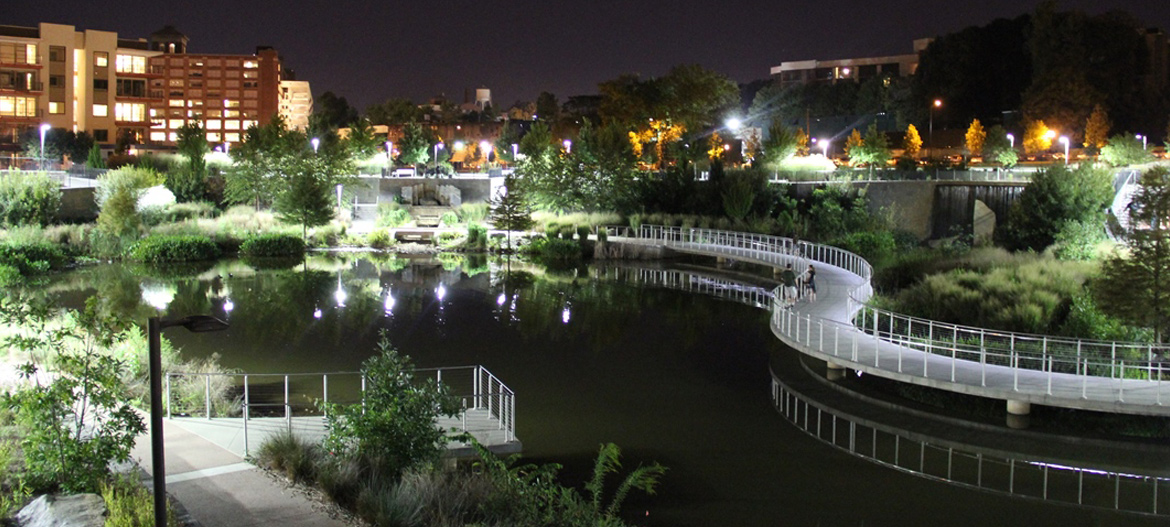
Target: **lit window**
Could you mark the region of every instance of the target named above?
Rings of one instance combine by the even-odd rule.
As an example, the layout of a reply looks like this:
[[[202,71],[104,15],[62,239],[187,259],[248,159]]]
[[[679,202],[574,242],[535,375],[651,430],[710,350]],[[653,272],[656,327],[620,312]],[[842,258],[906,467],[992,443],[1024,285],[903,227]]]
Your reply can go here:
[[[104,104],[93,104],[93,117],[108,117],[108,105]]]
[[[180,119],[170,119],[167,126],[171,129],[176,129],[180,128],[184,126],[184,120]]]
[[[169,142],[177,142],[177,133],[175,132],[170,132],[167,137]]]
[[[258,67],[258,65],[256,61],[249,61],[251,60],[243,62],[243,67],[249,69],[253,69]]]
[[[168,103],[169,107],[182,107],[185,105],[185,101],[181,99],[170,99]]]
[[[184,80],[180,78],[176,79],[169,79],[168,84],[169,82],[169,86],[176,87],[182,87],[184,84]]]
[[[242,122],[243,129],[247,129],[258,126],[258,122],[254,120],[247,120]]]
[[[224,141],[231,142],[235,143],[240,141],[240,134],[235,132],[224,133]]]
[[[207,133],[206,136],[207,141],[212,142],[219,142],[220,140],[220,134],[218,133]]]
[[[145,116],[146,108],[144,104],[138,103],[116,103],[115,108],[115,116],[117,121],[141,122],[145,120]]]
[[[222,122],[217,119],[206,120],[205,127],[208,130],[220,130],[221,128]]]
[[[240,120],[226,120],[225,123],[225,129],[230,130],[240,130]]]
[[[94,68],[103,68],[108,67],[108,52],[104,52],[94,51]]]
[[[224,106],[227,108],[237,108],[240,106],[240,102],[237,100],[233,100],[225,99],[224,102]]]
[[[49,102],[49,114],[64,114],[64,104],[61,102]]]
[[[224,117],[238,117],[241,115],[240,114],[239,110],[225,110],[224,113]]]
[[[210,117],[222,117],[222,111],[220,110],[208,110],[207,112],[207,116]]]
[[[165,132],[158,131],[154,131],[150,133],[150,140],[153,141],[159,141],[157,142],[165,141],[167,136]]]
[[[242,76],[246,79],[257,79],[258,77],[258,72],[252,71],[246,71]]]
[[[142,74],[146,73],[146,58],[141,56],[121,55],[117,55],[115,59],[115,70],[119,73],[129,73]]]

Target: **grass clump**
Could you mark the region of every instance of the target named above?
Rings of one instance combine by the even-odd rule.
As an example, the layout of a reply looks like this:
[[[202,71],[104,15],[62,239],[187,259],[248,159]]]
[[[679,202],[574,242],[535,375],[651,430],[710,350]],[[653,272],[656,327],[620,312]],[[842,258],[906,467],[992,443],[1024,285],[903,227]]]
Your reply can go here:
[[[154,511],[153,494],[139,483],[128,477],[115,477],[110,481],[101,483],[99,490],[108,512],[105,522],[105,527],[140,527],[154,525]],[[169,527],[177,527],[181,525],[173,509],[168,504],[165,524]]]
[[[284,233],[269,233],[247,238],[240,246],[239,252],[243,256],[294,256],[304,254],[306,246],[304,241],[300,236]]]
[[[129,259],[148,263],[179,262],[209,260],[217,258],[222,254],[220,248],[209,238],[205,236],[191,236],[179,235],[177,236],[152,236],[145,238],[131,246],[127,254]]]
[[[395,240],[387,229],[376,229],[368,234],[366,238],[366,242],[371,248],[378,249],[386,249],[395,245]]]

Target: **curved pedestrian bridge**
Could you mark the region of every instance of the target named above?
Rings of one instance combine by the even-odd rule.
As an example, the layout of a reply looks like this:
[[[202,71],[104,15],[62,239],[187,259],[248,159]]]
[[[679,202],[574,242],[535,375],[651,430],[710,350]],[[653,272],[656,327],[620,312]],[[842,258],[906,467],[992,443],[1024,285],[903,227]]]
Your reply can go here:
[[[838,248],[772,236],[714,230],[643,225],[633,234],[635,243],[660,245],[677,252],[738,260],[772,267],[778,272],[790,264],[802,280],[810,264],[816,268],[817,301],[802,300],[787,306],[776,294],[772,302],[771,328],[779,339],[800,352],[827,361],[832,368],[846,368],[895,380],[949,391],[1005,400],[1010,414],[1029,414],[1031,404],[1128,414],[1170,416],[1170,382],[1163,382],[1163,372],[1170,374],[1165,348],[1145,344],[1086,340],[999,331],[926,320],[878,309],[865,305],[872,295],[872,266],[861,257]]]

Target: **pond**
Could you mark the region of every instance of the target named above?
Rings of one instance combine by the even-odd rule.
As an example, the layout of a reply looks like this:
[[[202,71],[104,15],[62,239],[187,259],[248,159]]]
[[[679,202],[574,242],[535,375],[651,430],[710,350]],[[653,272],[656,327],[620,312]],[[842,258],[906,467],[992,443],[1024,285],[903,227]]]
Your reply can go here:
[[[253,373],[355,371],[373,352],[381,331],[421,368],[483,364],[517,393],[517,433],[528,461],[563,463],[566,483],[579,484],[587,475],[599,444],[612,441],[624,449],[626,469],[656,460],[670,468],[656,497],[631,496],[624,509],[632,522],[654,526],[896,525],[993,525],[997,524],[1132,525],[1155,520],[1145,517],[1010,498],[920,478],[836,450],[789,423],[772,404],[770,368],[792,368],[791,353],[769,332],[767,311],[741,303],[642,283],[660,267],[594,266],[564,271],[472,258],[417,259],[336,253],[312,256],[303,263],[225,260],[204,266],[150,267],[114,264],[95,266],[52,277],[38,288],[66,306],[79,307],[92,294],[114,309],[143,321],[161,307],[168,316],[208,313],[227,318],[232,328],[222,333],[192,334],[172,329],[165,334],[188,357],[218,356],[223,366]],[[710,280],[719,272],[683,267],[688,284]],[[737,279],[767,287],[767,279],[740,275]]]

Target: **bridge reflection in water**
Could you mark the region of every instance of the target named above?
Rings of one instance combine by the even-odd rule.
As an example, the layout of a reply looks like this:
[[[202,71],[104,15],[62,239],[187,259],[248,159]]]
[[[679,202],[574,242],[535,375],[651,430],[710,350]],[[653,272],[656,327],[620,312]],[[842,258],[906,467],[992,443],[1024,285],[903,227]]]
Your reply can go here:
[[[929,416],[888,403],[871,404],[858,395],[811,372],[803,361],[815,361],[790,350],[772,366],[771,393],[775,408],[788,422],[833,448],[895,470],[967,488],[1054,503],[1166,517],[1170,514],[1170,448],[1148,444],[1062,438],[973,423],[965,424],[954,418]],[[767,287],[748,283],[712,270],[623,267],[610,268],[621,277],[638,283],[710,295],[762,308],[770,307],[771,292]]]

